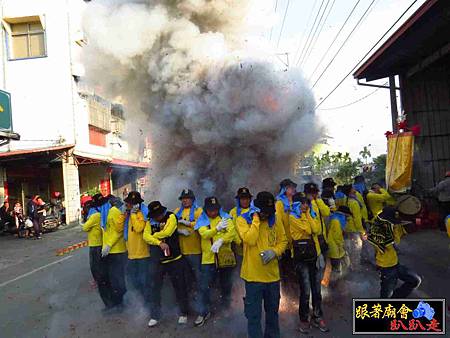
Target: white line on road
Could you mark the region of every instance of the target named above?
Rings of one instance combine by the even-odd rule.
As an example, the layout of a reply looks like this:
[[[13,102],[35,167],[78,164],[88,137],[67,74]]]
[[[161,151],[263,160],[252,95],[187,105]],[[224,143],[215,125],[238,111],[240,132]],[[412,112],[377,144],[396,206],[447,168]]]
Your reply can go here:
[[[1,288],[14,282],[30,275],[46,268],[64,261],[73,257],[73,255],[70,255],[68,256],[53,262],[40,267],[32,270],[26,273],[8,281],[4,282],[0,284],[0,288]]]

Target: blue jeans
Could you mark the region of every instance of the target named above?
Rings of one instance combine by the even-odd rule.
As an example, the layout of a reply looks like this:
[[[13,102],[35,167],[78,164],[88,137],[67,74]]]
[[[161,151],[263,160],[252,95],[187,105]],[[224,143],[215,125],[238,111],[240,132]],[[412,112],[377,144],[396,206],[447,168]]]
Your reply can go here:
[[[323,315],[321,304],[322,300],[321,291],[321,277],[317,265],[317,259],[311,262],[297,262],[296,266],[296,270],[299,282],[300,289],[299,304],[299,316],[301,321],[307,321],[310,312],[309,303],[310,296],[312,295],[312,302],[313,312],[312,317],[315,319],[321,318]]]
[[[200,279],[201,261],[201,254],[195,254],[189,255],[184,256],[187,262],[186,266],[185,277],[187,289],[192,290],[193,310],[197,313],[199,310],[198,292]]]
[[[278,313],[280,301],[280,282],[267,283],[245,282],[246,294],[244,300],[245,307],[244,308],[245,313],[248,323],[248,338],[280,338],[279,320]],[[263,336],[262,326],[261,328],[262,307],[264,301],[265,319],[265,332]]]
[[[144,302],[149,302],[149,272],[150,258],[142,258],[140,259],[129,259],[127,267],[127,273],[129,281],[133,288],[139,292],[143,298]]]
[[[386,268],[378,267],[380,278],[380,298],[406,298],[414,289],[418,288],[421,283],[421,278],[413,271],[402,265],[398,264],[392,267]],[[396,289],[398,279],[402,280],[404,283]]]
[[[199,289],[200,287],[199,310],[199,314],[203,316],[210,312],[210,306],[211,302],[210,297],[210,290],[214,281],[218,278],[220,283],[222,304],[224,307],[228,307],[231,301],[232,281],[232,268],[227,268],[217,269],[215,264],[202,264],[201,267]]]

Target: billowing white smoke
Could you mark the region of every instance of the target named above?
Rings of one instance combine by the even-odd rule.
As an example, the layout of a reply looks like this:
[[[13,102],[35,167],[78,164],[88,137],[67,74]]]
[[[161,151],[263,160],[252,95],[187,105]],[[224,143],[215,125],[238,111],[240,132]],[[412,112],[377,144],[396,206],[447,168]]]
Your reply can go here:
[[[250,46],[250,38],[245,34],[256,3],[249,0],[178,0],[156,1],[95,0],[87,7],[84,24],[88,42],[84,55],[87,79],[91,84],[98,85],[112,98],[120,97],[131,114],[127,120],[135,120],[150,137],[153,148],[153,161],[150,175],[151,196],[171,204],[182,189],[188,187],[194,189],[199,197],[216,193],[220,197],[230,197],[239,186],[249,186],[252,190],[268,189],[273,191],[280,179],[291,174],[295,158],[310,149],[322,134],[314,114],[315,102],[311,91],[298,69],[280,70],[269,61],[270,57]],[[133,129],[128,136],[138,135]],[[257,5],[265,1],[258,0]]]

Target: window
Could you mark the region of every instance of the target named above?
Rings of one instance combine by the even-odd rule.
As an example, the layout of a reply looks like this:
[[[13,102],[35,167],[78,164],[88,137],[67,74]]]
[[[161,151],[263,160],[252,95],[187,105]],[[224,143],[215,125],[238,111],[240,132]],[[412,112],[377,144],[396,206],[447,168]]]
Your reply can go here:
[[[108,134],[103,131],[92,126],[89,126],[89,143],[93,145],[104,147],[106,147],[106,136]]]
[[[30,17],[26,18],[19,18],[5,19],[3,22],[4,26],[8,33],[9,37],[8,42],[9,60],[32,58],[42,57],[46,56],[46,52],[45,31],[41,21],[40,21],[39,17]]]

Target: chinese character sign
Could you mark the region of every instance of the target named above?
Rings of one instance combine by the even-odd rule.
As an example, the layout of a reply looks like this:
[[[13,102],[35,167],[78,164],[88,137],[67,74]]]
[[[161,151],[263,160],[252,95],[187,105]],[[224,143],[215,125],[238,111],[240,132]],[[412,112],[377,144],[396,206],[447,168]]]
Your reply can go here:
[[[353,299],[353,334],[445,334],[445,299],[427,299],[423,300],[417,299]]]

